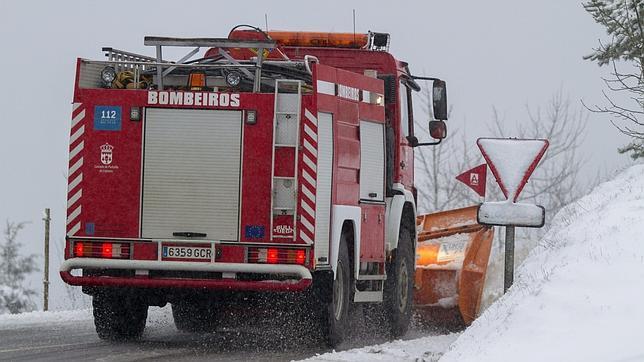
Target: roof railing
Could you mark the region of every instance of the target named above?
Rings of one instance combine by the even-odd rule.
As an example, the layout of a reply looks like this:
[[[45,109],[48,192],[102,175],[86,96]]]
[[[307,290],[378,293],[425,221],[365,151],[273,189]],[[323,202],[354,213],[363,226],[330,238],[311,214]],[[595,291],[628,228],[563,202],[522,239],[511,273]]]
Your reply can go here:
[[[271,40],[262,41],[252,40],[238,40],[223,38],[180,38],[164,37],[146,36],[144,39],[144,45],[149,46],[153,46],[156,48],[157,78],[158,78],[157,85],[159,90],[163,90],[163,77],[175,69],[177,64],[181,64],[187,61],[198,52],[201,47],[219,48],[221,54],[228,59],[232,61],[232,57],[227,57],[227,48],[238,48],[253,49],[258,55],[255,59],[255,72],[254,77],[253,92],[259,92],[261,87],[261,70],[264,50],[277,48],[276,42]],[[164,71],[163,46],[186,47],[196,47],[176,63],[170,66]]]

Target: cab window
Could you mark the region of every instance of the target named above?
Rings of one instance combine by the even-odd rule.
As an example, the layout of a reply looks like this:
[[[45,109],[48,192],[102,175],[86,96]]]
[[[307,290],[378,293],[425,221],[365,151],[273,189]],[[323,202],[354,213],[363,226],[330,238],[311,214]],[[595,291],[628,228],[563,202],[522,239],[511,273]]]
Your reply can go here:
[[[399,82],[399,87],[400,117],[402,134],[403,138],[413,134],[413,118],[411,112],[412,107],[411,102],[411,93],[409,88],[404,82]]]

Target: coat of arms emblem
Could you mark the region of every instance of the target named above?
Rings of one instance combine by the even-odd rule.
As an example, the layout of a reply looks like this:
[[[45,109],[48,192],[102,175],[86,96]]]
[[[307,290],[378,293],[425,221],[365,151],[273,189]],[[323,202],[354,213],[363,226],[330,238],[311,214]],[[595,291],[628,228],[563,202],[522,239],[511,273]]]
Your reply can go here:
[[[100,147],[101,151],[101,155],[100,159],[101,161],[104,165],[108,165],[112,163],[113,158],[113,154],[112,152],[114,147],[107,143],[101,146]]]

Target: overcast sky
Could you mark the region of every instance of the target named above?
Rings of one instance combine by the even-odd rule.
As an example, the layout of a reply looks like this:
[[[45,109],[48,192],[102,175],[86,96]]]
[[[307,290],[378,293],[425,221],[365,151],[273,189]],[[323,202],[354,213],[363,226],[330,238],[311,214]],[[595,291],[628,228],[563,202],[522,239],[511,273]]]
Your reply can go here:
[[[0,135],[0,220],[31,221],[19,239],[33,252],[40,252],[42,241],[42,208],[52,208],[52,241],[62,248],[64,236],[68,142],[73,83],[76,57],[105,59],[99,49],[106,46],[152,55],[154,50],[143,46],[143,36],[148,35],[187,37],[225,37],[232,26],[241,23],[264,26],[267,13],[269,29],[277,30],[352,31],[352,8],[357,12],[357,32],[371,30],[391,33],[391,52],[400,59],[408,61],[413,72],[447,80],[449,101],[454,110],[450,125],[452,129],[466,127],[474,148],[474,138],[488,135],[486,124],[491,118],[493,105],[510,121],[526,119],[525,104],[535,107],[545,104],[558,89],[568,95],[574,107],[580,107],[581,98],[589,104],[601,103],[602,76],[607,74],[595,64],[582,60],[605,34],[583,9],[580,1],[562,0],[523,1],[515,0],[481,1],[356,2],[348,1],[165,1],[56,1],[0,0],[0,80]],[[591,114],[588,121],[588,135],[582,150],[591,160],[583,173],[594,176],[595,170],[611,171],[629,163],[626,156],[617,154],[616,148],[628,141],[610,125],[606,116]],[[52,269],[54,296],[62,294],[57,271],[59,255],[54,255]],[[65,308],[60,302],[52,301],[53,308]],[[41,288],[35,276],[33,286]]]

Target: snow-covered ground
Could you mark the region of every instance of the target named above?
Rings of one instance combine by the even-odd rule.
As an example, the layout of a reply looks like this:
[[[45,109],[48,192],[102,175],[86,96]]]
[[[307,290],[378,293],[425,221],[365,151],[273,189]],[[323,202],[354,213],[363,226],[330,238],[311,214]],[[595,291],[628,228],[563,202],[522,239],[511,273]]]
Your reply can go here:
[[[515,283],[508,293],[488,308],[463,334],[427,337],[408,341],[400,341],[318,356],[312,360],[333,361],[360,361],[367,360],[414,361],[489,361],[644,361],[644,165],[637,165],[630,168],[611,181],[602,184],[586,196],[565,208],[555,216],[550,230],[517,269]]]
[[[405,341],[399,340],[378,345],[358,348],[340,352],[325,353],[305,360],[306,361],[408,361],[437,361],[451,343],[453,343],[459,335],[457,332],[452,334],[424,337],[417,339]]]
[[[17,327],[22,327],[35,325],[52,324],[61,324],[77,322],[93,322],[93,318],[92,309],[81,309],[83,310],[61,311],[54,311],[44,312],[40,311],[17,314],[6,314],[0,315],[0,330],[5,330]],[[161,308],[157,307],[150,307],[148,314],[147,326],[163,324],[172,325],[172,320],[170,306]]]
[[[553,220],[551,229],[517,269],[515,283],[508,293],[490,306],[473,324],[461,334],[434,335],[412,340],[392,342],[345,351],[322,354],[308,359],[318,361],[434,361],[439,360],[451,361],[644,361],[644,164],[630,168],[612,180],[599,186],[588,195],[563,209]],[[0,331],[17,326],[82,322],[89,322],[92,318],[91,309],[65,312],[35,312],[16,315],[0,315]],[[150,308],[148,324],[171,325],[170,313],[167,308]]]

